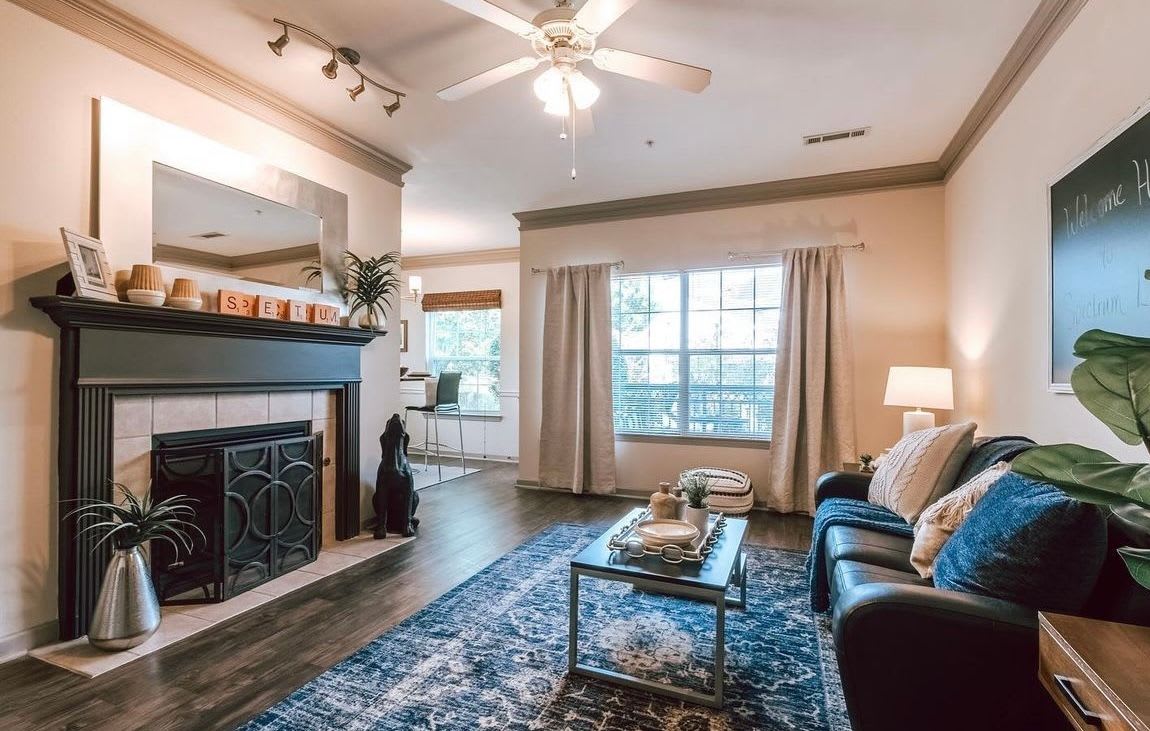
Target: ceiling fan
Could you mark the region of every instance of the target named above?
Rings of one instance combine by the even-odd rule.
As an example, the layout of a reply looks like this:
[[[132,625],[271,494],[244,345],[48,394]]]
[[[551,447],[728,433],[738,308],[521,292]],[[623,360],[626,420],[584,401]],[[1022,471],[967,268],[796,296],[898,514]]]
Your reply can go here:
[[[496,67],[439,91],[437,96],[448,101],[458,100],[547,63],[547,68],[534,82],[535,95],[545,103],[544,112],[574,119],[576,111],[588,110],[599,96],[599,88],[578,69],[578,63],[589,59],[598,69],[696,93],[703,91],[709,85],[711,70],[612,48],[596,48],[596,38],[639,0],[587,0],[577,12],[568,0],[556,0],[556,7],[542,12],[529,22],[485,0],[443,0],[449,4],[508,30],[531,43],[533,53]]]

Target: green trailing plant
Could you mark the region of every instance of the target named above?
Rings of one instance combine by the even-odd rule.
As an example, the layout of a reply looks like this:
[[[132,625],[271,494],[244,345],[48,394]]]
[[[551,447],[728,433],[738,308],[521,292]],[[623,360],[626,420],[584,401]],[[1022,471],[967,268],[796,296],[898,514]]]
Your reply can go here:
[[[159,502],[153,502],[150,491],[142,497],[137,496],[121,483],[112,483],[115,492],[120,494],[119,502],[94,499],[81,499],[82,505],[68,513],[66,517],[76,517],[80,524],[87,523],[79,532],[77,536],[93,533],[101,536],[92,549],[109,540],[118,548],[129,548],[142,545],[154,539],[167,541],[179,555],[181,549],[190,553],[193,547],[192,536],[193,531],[206,541],[203,533],[192,521],[196,513],[191,504],[196,500],[179,494]]]
[[[708,508],[707,500],[711,493],[713,481],[705,475],[700,473],[693,473],[681,477],[680,484],[683,496],[687,499],[688,507],[702,509]]]
[[[375,257],[363,258],[350,251],[344,251],[343,271],[338,274],[337,279],[341,297],[349,304],[349,318],[362,309],[377,309],[381,303],[391,307],[391,297],[399,291],[401,283],[397,270],[401,254],[397,252],[389,252]],[[306,282],[310,284],[317,279],[322,279],[324,269],[318,260],[304,267],[301,271],[307,275]]]
[[[1150,452],[1150,339],[1091,330],[1079,337],[1075,344],[1074,355],[1084,360],[1072,371],[1071,384],[1078,401],[1126,444],[1141,445]],[[1030,449],[1015,459],[1012,468],[1015,473],[1053,484],[1080,501],[1112,507],[1133,506],[1150,510],[1150,464],[1119,462],[1105,452],[1073,444],[1059,444]],[[1123,547],[1119,552],[1133,578],[1143,587],[1150,588],[1150,549]]]

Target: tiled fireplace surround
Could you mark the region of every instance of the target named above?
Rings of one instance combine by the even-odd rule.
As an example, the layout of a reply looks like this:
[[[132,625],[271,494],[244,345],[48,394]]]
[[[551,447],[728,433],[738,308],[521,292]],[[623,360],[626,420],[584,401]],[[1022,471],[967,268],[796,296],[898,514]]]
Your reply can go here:
[[[153,435],[177,432],[311,420],[313,433],[323,433],[322,518],[323,548],[335,545],[335,504],[337,425],[336,414],[336,392],[331,390],[302,391],[244,392],[116,396],[114,404],[113,478],[139,495],[147,491],[150,481],[150,459]]]

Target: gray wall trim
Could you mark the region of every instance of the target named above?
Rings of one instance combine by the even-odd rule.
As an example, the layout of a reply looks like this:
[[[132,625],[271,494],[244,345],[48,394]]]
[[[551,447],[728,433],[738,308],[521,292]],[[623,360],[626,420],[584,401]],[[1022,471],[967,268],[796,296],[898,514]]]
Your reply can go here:
[[[518,247],[503,248],[444,254],[408,256],[404,256],[401,261],[401,267],[405,270],[412,270],[442,267],[497,263],[519,261],[520,251]]]
[[[1040,4],[957,132],[940,157],[939,164],[945,170],[948,177],[953,174],[1009,104],[1044,57],[1089,0],[1043,0]]]
[[[307,112],[279,94],[230,71],[155,28],[100,0],[9,0],[15,4],[40,16],[276,127],[345,161],[399,186],[403,185],[402,176],[412,169],[411,165],[364,140],[354,136]],[[277,29],[269,24],[269,34],[274,35]]]
[[[691,191],[514,213],[522,231],[526,231],[597,222],[621,220],[759,205],[797,199],[916,186],[938,184],[944,180],[943,169],[936,163],[915,164],[718,188]]]

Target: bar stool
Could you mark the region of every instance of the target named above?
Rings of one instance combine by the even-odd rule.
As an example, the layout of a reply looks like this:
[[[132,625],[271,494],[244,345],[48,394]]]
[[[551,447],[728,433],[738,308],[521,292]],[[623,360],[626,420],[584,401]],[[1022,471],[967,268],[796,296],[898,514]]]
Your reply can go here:
[[[428,456],[431,446],[435,447],[437,459],[438,477],[442,482],[442,453],[445,447],[449,457],[458,452],[464,474],[466,474],[466,465],[463,447],[463,438],[461,412],[459,404],[460,372],[444,372],[439,375],[434,405],[412,406],[405,406],[404,423],[405,432],[408,413],[413,411],[423,414],[425,422],[425,437],[423,442],[412,446],[423,449],[425,472],[428,467]],[[458,450],[441,444],[438,427],[438,415],[452,413],[456,415],[459,428],[460,446]],[[435,429],[435,441],[429,441],[428,418],[434,419]]]

